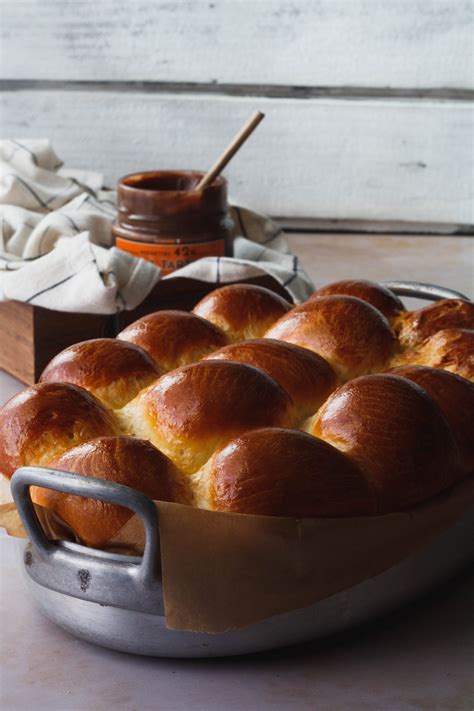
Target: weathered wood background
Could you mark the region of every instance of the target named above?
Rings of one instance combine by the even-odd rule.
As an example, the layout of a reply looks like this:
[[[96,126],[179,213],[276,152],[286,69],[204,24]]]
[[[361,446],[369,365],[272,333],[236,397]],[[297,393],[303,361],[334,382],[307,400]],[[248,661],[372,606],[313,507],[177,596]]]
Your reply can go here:
[[[471,0],[161,0],[73,0],[0,0],[1,53],[0,57],[1,127],[3,136],[48,136],[69,166],[102,170],[111,184],[121,175],[139,169],[163,167],[207,167],[253,108],[261,108],[268,116],[227,170],[234,197],[272,215],[326,222],[330,220],[403,223],[436,223],[440,231],[469,230],[474,221],[474,73],[473,50],[474,6]]]

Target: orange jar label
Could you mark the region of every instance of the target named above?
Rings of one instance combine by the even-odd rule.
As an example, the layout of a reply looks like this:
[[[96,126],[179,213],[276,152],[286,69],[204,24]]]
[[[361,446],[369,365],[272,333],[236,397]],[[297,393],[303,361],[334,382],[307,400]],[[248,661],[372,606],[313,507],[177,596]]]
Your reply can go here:
[[[224,256],[225,252],[225,243],[224,239],[218,239],[210,241],[181,244],[160,244],[129,240],[116,236],[116,246],[121,249],[134,255],[152,262],[161,269],[163,276],[187,265],[196,260],[204,257],[213,256]]]

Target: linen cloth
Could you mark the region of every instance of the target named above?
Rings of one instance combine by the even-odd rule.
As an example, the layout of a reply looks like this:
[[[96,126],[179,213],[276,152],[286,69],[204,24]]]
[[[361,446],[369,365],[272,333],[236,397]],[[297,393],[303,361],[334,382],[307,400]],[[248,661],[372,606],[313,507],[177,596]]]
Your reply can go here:
[[[135,257],[114,247],[111,228],[116,216],[115,191],[104,189],[102,176],[96,172],[65,170],[48,139],[0,140],[0,300],[14,299],[55,310],[107,314],[135,308],[147,295],[161,277],[160,269],[150,262]],[[269,219],[243,207],[233,206],[230,211],[234,222],[234,257],[207,257],[189,265],[164,278],[187,277],[221,284],[268,273],[290,292],[295,301],[305,300],[314,290],[313,285],[300,266],[297,257],[290,253],[281,228]]]

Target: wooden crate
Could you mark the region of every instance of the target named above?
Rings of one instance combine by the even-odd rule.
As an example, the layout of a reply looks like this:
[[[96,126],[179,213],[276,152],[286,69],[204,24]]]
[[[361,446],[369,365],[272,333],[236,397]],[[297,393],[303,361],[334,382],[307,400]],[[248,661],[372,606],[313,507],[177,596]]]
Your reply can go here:
[[[136,309],[109,316],[83,313],[68,313],[47,309],[16,301],[0,302],[0,367],[26,384],[32,384],[37,382],[45,366],[53,356],[73,343],[93,338],[112,337],[139,317],[157,310],[170,309],[191,310],[200,299],[215,288],[217,284],[187,279],[178,278],[159,282],[147,298]],[[284,288],[270,276],[260,276],[236,283],[251,283],[264,286],[291,300],[291,298]]]
[[[27,384],[31,384],[37,381],[44,367],[52,357],[65,347],[81,340],[111,335],[113,324],[111,317],[80,313],[74,314],[50,310],[17,301],[0,302],[0,367]]]

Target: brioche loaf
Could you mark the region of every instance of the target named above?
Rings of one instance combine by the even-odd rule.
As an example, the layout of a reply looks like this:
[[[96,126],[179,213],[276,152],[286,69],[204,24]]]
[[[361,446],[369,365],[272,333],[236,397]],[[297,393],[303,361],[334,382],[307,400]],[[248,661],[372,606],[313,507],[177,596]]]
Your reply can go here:
[[[198,505],[206,509],[242,513],[278,516],[315,517],[329,517],[367,515],[375,512],[375,500],[372,486],[350,459],[329,444],[302,432],[277,428],[267,428],[247,432],[225,444],[193,478]]]
[[[310,301],[323,296],[336,295],[344,295],[356,297],[369,303],[379,311],[389,320],[405,310],[403,303],[391,290],[384,286],[367,280],[344,280],[329,284],[319,289],[310,297]]]
[[[279,318],[290,310],[292,305],[283,298],[266,288],[253,285],[238,284],[223,287],[213,291],[202,299],[193,309],[193,313],[204,318],[226,333],[231,342],[261,337],[270,326]]]
[[[187,473],[193,473],[205,463],[220,444],[246,430],[266,426],[290,425],[294,416],[294,406],[288,394],[269,376],[261,370],[247,364],[219,361],[203,361],[176,370],[162,377],[154,384],[140,393],[137,397],[120,411],[120,416],[125,432],[150,441],[168,456],[181,469]]]
[[[474,330],[462,329],[444,329],[427,338],[417,346],[397,354],[393,360],[393,367],[400,365],[424,365],[449,371],[457,374],[469,380],[474,381]]]
[[[426,391],[411,381],[399,376],[383,374],[362,376],[343,385],[331,395],[319,411],[310,431],[314,435],[337,447],[358,464],[361,470],[372,482],[376,490],[379,512],[386,512],[406,508],[434,495],[450,485],[460,477],[459,451],[453,434],[440,409]]]
[[[277,382],[291,397],[297,409],[297,419],[303,419],[313,414],[336,387],[337,378],[335,372],[327,361],[309,350],[280,341],[268,338],[264,339],[256,339],[230,345],[215,351],[206,357],[206,360],[224,360],[245,363],[256,367],[264,371]]]
[[[162,372],[168,372],[176,368],[196,362],[207,354],[226,345],[227,339],[223,332],[204,319],[188,312],[173,310],[163,310],[143,317],[133,323],[118,334],[117,338],[141,347],[148,353]]]
[[[108,436],[118,434],[117,425],[111,413],[92,395],[82,388],[67,383],[40,383],[27,389],[10,399],[0,410],[0,472],[9,479],[18,467],[32,465],[45,466],[54,458],[74,446],[100,436]]]
[[[53,358],[42,373],[40,382],[68,382],[83,387],[92,393],[108,407],[118,409],[127,403],[144,387],[158,378],[162,373],[147,353],[136,345],[115,339],[102,338],[81,342],[68,347]]]
[[[368,302],[386,316],[403,346],[413,347],[442,329],[461,328],[474,329],[474,304],[460,299],[445,299],[413,311],[407,311],[399,298],[388,288],[374,282],[363,280],[347,280],[332,283],[325,286],[316,291],[309,299],[311,301],[323,296],[336,294],[353,296]]]
[[[393,325],[401,344],[407,347],[412,347],[417,345],[427,338],[444,329],[474,329],[474,304],[460,299],[447,299],[438,301],[423,308],[410,312],[404,312],[394,319]]]
[[[470,302],[459,299],[446,299],[414,311],[407,311],[399,298],[385,286],[365,280],[349,280],[331,283],[316,291],[307,302],[291,312],[295,313],[309,304],[329,295],[344,295],[358,298],[370,304],[387,318],[391,328],[397,337],[398,344],[385,366],[392,367],[408,364],[420,364],[449,370],[470,379],[474,379],[474,334],[470,329],[474,329],[474,305]],[[318,353],[321,347],[318,341],[323,337],[324,331],[319,323],[307,321],[305,337],[308,343],[311,338]],[[290,325],[284,336],[285,340],[298,337],[300,328],[296,328],[294,334]],[[388,369],[381,367],[370,370],[366,368],[358,375]],[[338,320],[344,325],[345,321],[341,316]],[[356,377],[356,373],[352,372],[349,377]],[[331,348],[326,357],[331,358]]]
[[[472,303],[451,299],[414,312],[406,312],[400,300],[388,290],[370,282],[348,281],[325,286],[306,303],[294,307],[265,288],[239,285],[220,288],[201,301],[193,314],[168,310],[147,316],[124,330],[117,339],[98,339],[75,345],[54,358],[44,372],[41,383],[15,397],[0,410],[0,469],[8,478],[20,465],[48,465],[126,483],[156,499],[186,503],[214,510],[284,516],[349,516],[397,511],[414,506],[474,472],[474,386],[465,379],[474,377]],[[73,526],[81,540],[99,546],[125,523],[128,512],[89,501],[37,490],[36,500],[52,509]]]
[[[187,483],[167,457],[148,442],[129,437],[101,437],[75,447],[49,461],[49,467],[99,478],[130,486],[154,500],[171,501],[190,504],[192,500],[191,493]],[[31,495],[34,502],[52,511],[74,530],[80,541],[88,545],[98,547],[102,546],[121,529],[133,514],[131,510],[114,504],[68,494],[63,494],[51,489],[31,487]]]
[[[397,348],[397,341],[384,316],[367,302],[355,297],[334,295],[322,297],[304,303],[294,308],[287,314],[281,318],[266,332],[265,337],[282,340],[311,350],[328,360],[342,380],[348,380],[363,374],[382,370],[386,367]]]
[[[395,368],[390,372],[415,382],[434,399],[443,413],[452,431],[457,442],[461,458],[462,473],[466,475],[474,471],[474,384],[463,378],[447,371],[433,368],[413,365]]]

